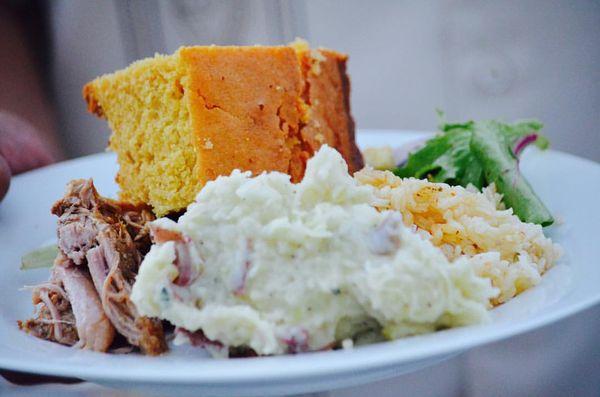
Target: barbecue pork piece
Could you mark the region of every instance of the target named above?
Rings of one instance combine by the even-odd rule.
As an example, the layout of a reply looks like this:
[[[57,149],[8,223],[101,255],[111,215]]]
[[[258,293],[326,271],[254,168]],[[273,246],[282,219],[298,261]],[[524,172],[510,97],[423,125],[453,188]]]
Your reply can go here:
[[[115,330],[131,344],[138,347],[146,354],[155,355],[167,351],[161,320],[141,317],[129,297],[141,261],[151,244],[147,223],[154,220],[154,216],[147,207],[122,203],[99,196],[91,180],[74,180],[68,184],[66,195],[52,206],[52,213],[58,216],[58,244],[60,252],[54,265],[52,279],[34,289],[34,303],[39,303],[37,318],[20,323],[21,327],[39,337],[70,345],[106,352],[113,338],[109,334]],[[101,321],[103,316],[108,319],[109,328]]]

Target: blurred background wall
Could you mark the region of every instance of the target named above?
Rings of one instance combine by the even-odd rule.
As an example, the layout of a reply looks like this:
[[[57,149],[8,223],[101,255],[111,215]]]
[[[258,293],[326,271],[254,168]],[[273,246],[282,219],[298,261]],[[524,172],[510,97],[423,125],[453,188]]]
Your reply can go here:
[[[437,126],[435,108],[444,109],[450,120],[489,118],[515,119],[536,117],[543,121],[554,147],[600,161],[600,1],[572,1],[476,1],[462,0],[418,1],[304,0],[292,1],[259,0],[237,1],[184,1],[163,2],[155,0],[77,1],[55,0],[47,4],[52,88],[59,115],[59,130],[66,139],[69,155],[76,156],[104,150],[109,130],[106,123],[87,114],[80,93],[82,85],[96,76],[124,67],[134,60],[156,53],[171,53],[181,45],[202,44],[282,44],[303,36],[314,46],[332,47],[350,54],[349,68],[353,85],[352,110],[359,128],[378,128],[432,130]]]

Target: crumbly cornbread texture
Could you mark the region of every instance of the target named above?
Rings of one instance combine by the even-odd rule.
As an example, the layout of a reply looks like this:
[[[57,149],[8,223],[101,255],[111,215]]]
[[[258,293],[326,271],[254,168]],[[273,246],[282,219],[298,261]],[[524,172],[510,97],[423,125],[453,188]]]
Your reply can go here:
[[[229,47],[209,46],[183,47],[171,56],[158,55],[134,63],[124,70],[99,77],[86,85],[83,92],[89,110],[96,115],[106,118],[112,131],[109,148],[117,153],[120,168],[116,179],[120,187],[120,199],[129,202],[150,204],[158,215],[181,210],[191,203],[202,186],[220,175],[229,175],[234,168],[259,173],[263,171],[278,171],[290,174],[293,181],[301,181],[307,161],[323,143],[338,149],[348,163],[351,173],[362,168],[362,158],[354,141],[354,123],[350,114],[349,97],[349,82],[346,72],[346,56],[330,50],[312,50],[302,42],[288,46],[268,47]]]

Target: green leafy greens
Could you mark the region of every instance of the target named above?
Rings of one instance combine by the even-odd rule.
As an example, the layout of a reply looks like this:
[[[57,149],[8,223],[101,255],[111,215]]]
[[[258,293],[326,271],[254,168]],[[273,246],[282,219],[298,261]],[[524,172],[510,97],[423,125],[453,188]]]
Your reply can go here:
[[[21,266],[21,270],[25,270],[41,268],[48,268],[52,266],[56,257],[57,257],[59,250],[57,244],[52,245],[44,246],[31,251],[27,253],[22,257]]]
[[[549,141],[539,133],[543,125],[535,120],[522,121],[511,124],[493,121],[457,123],[453,124],[442,122],[440,126],[440,134],[427,141],[422,148],[410,154],[406,163],[393,170],[395,174],[402,177],[426,178],[433,182],[442,182],[465,187],[470,184],[480,189],[494,182],[497,189],[503,196],[503,201],[506,206],[512,208],[514,212],[522,221],[547,226],[553,223],[553,217],[534,192],[531,187],[519,171],[518,164],[518,156],[523,148],[532,142],[542,149],[549,147]]]

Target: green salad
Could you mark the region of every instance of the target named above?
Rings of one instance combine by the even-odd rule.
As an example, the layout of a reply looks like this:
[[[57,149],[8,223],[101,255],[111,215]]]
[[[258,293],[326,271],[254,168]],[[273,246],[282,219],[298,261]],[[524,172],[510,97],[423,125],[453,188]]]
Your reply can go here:
[[[491,120],[487,121],[469,121],[465,123],[453,123],[441,122],[440,133],[426,142],[422,148],[410,154],[405,164],[395,168],[392,172],[401,177],[412,177],[467,187],[470,184],[480,189],[494,182],[498,192],[502,194],[504,206],[512,208],[514,212],[523,222],[539,224],[543,226],[551,225],[554,221],[553,217],[535,193],[519,170],[519,156],[523,149],[530,144],[534,144],[541,149],[546,149],[550,143],[540,132],[543,126],[538,120],[519,121],[511,124]]]

